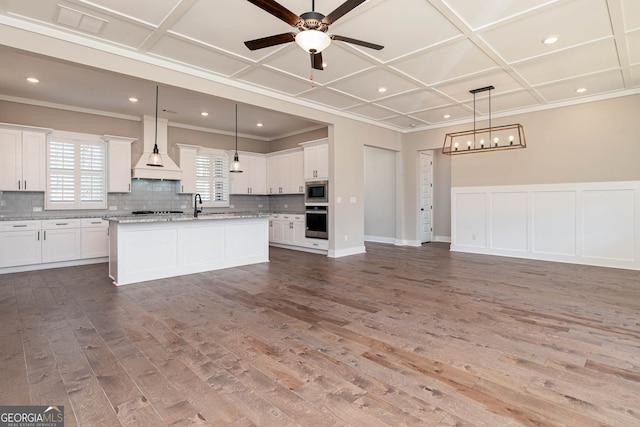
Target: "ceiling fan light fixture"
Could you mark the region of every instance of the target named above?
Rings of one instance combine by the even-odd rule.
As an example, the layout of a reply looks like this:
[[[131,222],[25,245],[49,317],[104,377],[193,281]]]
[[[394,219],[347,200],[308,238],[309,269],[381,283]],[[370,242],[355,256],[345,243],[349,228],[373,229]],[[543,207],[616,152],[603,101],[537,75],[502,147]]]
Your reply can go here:
[[[331,42],[331,38],[324,32],[316,30],[306,30],[298,33],[295,37],[295,42],[303,49],[307,52],[316,54],[321,52],[329,46]]]

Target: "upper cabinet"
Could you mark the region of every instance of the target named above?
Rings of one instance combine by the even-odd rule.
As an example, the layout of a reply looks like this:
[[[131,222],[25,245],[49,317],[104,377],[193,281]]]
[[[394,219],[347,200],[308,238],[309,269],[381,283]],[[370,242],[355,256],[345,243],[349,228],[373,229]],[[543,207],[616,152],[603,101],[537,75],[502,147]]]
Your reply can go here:
[[[192,145],[182,144],[177,144],[179,151],[179,166],[182,171],[182,176],[179,193],[193,194],[197,193],[196,188],[196,165],[198,149],[202,147]]]
[[[329,164],[328,141],[327,139],[322,139],[320,140],[301,144],[304,149],[304,180],[325,179],[329,179]]]
[[[241,195],[252,194],[263,195],[267,194],[267,187],[266,183],[267,177],[267,165],[265,155],[240,152],[239,157],[242,173],[230,173],[231,190],[230,194]],[[234,152],[230,152],[230,164],[233,158]]]
[[[268,185],[267,192],[272,195],[279,194],[304,194],[303,151],[298,149],[298,150],[294,151],[289,151],[282,153],[275,153],[267,158],[267,164],[268,176],[267,183]]]
[[[111,193],[127,193],[131,192],[131,171],[132,167],[131,160],[131,146],[135,139],[117,136],[106,135],[102,137],[108,146],[108,182],[107,191]]]
[[[0,191],[25,191],[44,192],[46,188],[46,134],[50,131],[46,129],[23,128],[19,126],[11,126],[0,126]]]

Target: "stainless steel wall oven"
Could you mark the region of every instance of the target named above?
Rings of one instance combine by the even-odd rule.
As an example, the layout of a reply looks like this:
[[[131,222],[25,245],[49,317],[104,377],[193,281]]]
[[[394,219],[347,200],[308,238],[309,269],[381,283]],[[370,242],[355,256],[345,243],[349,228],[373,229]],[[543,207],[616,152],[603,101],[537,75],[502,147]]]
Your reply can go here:
[[[306,206],[305,225],[306,226],[305,237],[311,238],[328,239],[328,206]]]

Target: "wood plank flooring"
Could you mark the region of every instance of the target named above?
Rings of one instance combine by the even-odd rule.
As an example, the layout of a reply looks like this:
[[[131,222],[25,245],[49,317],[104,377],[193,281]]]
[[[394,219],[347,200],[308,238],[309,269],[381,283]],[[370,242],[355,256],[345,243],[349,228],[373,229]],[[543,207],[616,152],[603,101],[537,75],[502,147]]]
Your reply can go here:
[[[4,275],[0,278],[0,405],[65,405],[65,426],[367,426],[640,426],[640,272],[448,252],[448,244],[432,243],[416,248],[367,243],[367,253],[338,259],[271,247],[270,263],[117,287],[111,284],[104,264]]]

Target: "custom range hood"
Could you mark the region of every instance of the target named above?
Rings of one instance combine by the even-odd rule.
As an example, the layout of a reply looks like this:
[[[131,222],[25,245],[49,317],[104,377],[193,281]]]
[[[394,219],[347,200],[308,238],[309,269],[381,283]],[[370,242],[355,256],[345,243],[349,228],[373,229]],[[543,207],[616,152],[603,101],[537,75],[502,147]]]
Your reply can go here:
[[[173,161],[168,154],[168,143],[167,139],[168,131],[168,120],[151,116],[143,116],[142,121],[143,152],[141,157],[132,170],[132,178],[174,180],[182,180],[182,171]],[[150,156],[154,151],[155,144],[162,159],[162,166],[150,165],[148,163]],[[157,140],[156,137],[156,119],[157,121]]]

